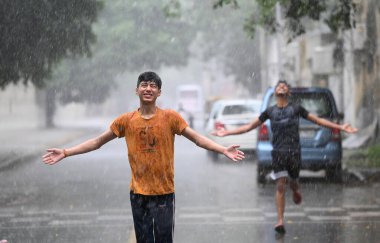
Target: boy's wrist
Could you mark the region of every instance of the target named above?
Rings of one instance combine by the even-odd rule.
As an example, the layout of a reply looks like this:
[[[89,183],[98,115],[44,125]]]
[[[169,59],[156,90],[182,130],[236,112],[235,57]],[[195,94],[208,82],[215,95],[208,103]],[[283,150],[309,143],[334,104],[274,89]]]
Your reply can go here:
[[[68,154],[66,149],[63,149],[64,158],[68,157],[70,155]]]

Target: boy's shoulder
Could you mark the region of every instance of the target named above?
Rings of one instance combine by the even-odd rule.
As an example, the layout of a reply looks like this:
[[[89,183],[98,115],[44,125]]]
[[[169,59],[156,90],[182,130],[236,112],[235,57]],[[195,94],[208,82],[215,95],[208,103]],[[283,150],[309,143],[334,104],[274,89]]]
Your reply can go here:
[[[132,111],[129,111],[121,114],[116,118],[119,119],[131,119],[133,117],[137,114],[138,114],[138,111],[136,110]]]
[[[172,109],[162,109],[162,111],[168,114],[178,114],[178,112],[176,110]]]
[[[179,114],[176,110],[168,108],[169,109],[165,109],[157,107],[158,111],[164,114],[165,115],[177,115]]]

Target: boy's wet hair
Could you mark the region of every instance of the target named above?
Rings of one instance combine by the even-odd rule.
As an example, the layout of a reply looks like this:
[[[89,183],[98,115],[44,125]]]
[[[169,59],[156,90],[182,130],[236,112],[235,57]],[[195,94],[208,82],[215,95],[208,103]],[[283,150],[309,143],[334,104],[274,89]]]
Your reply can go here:
[[[275,86],[276,89],[277,87],[277,86],[281,84],[285,84],[289,89],[290,87],[290,86],[287,82],[286,80],[279,80]]]
[[[140,83],[145,81],[146,82],[153,82],[157,85],[159,89],[161,89],[162,83],[161,79],[156,73],[151,71],[146,71],[148,72],[141,73],[138,78],[137,84],[137,88],[138,87]]]

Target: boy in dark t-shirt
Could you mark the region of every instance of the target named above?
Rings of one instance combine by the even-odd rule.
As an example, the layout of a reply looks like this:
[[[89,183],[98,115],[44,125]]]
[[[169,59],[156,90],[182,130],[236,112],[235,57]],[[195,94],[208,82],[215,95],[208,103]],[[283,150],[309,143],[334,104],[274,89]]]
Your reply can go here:
[[[260,122],[264,123],[267,119],[271,119],[271,129],[273,133],[273,137],[272,144],[273,148],[272,153],[272,159],[273,171],[272,178],[277,179],[286,176],[288,176],[293,179],[299,178],[300,162],[299,121],[299,117],[307,119],[309,112],[299,105],[291,103],[289,103],[284,107],[280,107],[276,105],[270,107],[263,112],[259,117]],[[301,200],[300,194],[296,193],[296,203]]]
[[[289,185],[293,193],[293,200],[295,204],[300,204],[302,200],[298,181],[300,169],[301,156],[300,156],[299,121],[300,117],[307,119],[319,125],[344,131],[348,133],[355,133],[357,129],[348,124],[339,125],[310,113],[304,107],[289,102],[288,98],[290,94],[289,90],[289,86],[286,81],[280,80],[275,87],[276,104],[268,108],[250,123],[229,131],[225,130],[214,131],[212,134],[216,136],[224,136],[240,134],[248,132],[259,126],[270,118],[273,135],[272,143],[273,147],[272,154],[272,164],[273,170],[272,177],[276,182],[276,190],[275,197],[277,212],[277,222],[275,226],[275,231],[282,234],[285,233],[284,221],[285,199],[285,189],[288,177],[290,178]]]

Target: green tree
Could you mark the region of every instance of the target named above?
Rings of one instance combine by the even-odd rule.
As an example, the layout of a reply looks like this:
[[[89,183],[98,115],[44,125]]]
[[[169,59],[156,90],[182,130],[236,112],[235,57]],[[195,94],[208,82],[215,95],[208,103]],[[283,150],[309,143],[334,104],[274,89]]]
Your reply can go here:
[[[94,31],[97,37],[97,41],[91,48],[92,58],[73,58],[65,60],[54,73],[53,78],[54,82],[49,83],[49,88],[63,105],[72,102],[100,103],[104,101],[109,95],[112,88],[116,87],[114,80],[116,76],[127,71],[138,71],[148,69],[156,69],[162,66],[171,66],[186,65],[189,54],[188,48],[193,38],[193,31],[185,21],[179,18],[169,18],[165,14],[165,5],[159,1],[153,1],[143,0],[139,1],[127,0],[106,1],[104,9],[99,16],[99,20],[94,26]],[[55,105],[54,101],[48,103],[53,107],[48,119],[52,122]]]
[[[305,33],[305,23],[309,23],[304,20],[323,21],[331,30],[334,33],[352,28],[355,24],[355,23],[352,17],[356,6],[353,0],[338,0],[334,1],[328,0],[256,0],[257,8],[253,9],[251,15],[247,19],[245,26],[246,31],[252,36],[253,36],[257,26],[261,26],[265,29],[271,32],[280,31],[287,31],[290,41],[295,37]],[[214,7],[222,7],[225,5],[234,4],[234,6],[239,6],[239,2],[236,0],[217,0]],[[278,3],[281,7],[282,12],[285,23],[282,27],[276,18],[276,6]]]
[[[336,65],[342,65],[344,60],[342,40],[340,36],[343,31],[352,28],[355,24],[353,16],[356,6],[353,0],[338,0],[334,1],[328,0],[255,0],[251,6],[247,6],[245,0],[217,0],[214,4],[215,9],[223,8],[230,6],[237,10],[240,9],[248,10],[249,12],[246,17],[243,27],[246,32],[253,40],[257,27],[260,27],[269,33],[280,32],[287,38],[288,42],[292,41],[296,37],[305,33],[307,29],[313,28],[313,24],[323,22],[328,26],[335,35],[336,41],[333,57]],[[241,80],[249,83],[249,80],[242,78]],[[235,73],[240,68],[234,68]],[[255,76],[260,78],[260,74]],[[255,88],[255,85],[250,86]],[[257,84],[256,88],[259,88]]]
[[[246,18],[255,5],[251,0],[244,0],[240,1],[240,5],[232,4],[236,1],[231,1],[231,5],[224,8],[219,8],[215,0],[192,1],[178,0],[171,0],[168,4],[166,9],[176,17],[180,16],[182,19],[186,19],[197,33],[196,37],[195,46],[200,50],[197,50],[205,61],[215,59],[219,70],[225,74],[232,75],[237,82],[242,83],[251,94],[255,94],[260,85],[260,74],[260,62],[257,49],[257,40],[248,38],[243,28]]]
[[[21,81],[25,83],[31,82],[38,87],[42,87],[50,76],[54,66],[62,59],[66,57],[73,56],[90,55],[90,45],[95,42],[95,36],[91,29],[91,25],[96,19],[98,13],[102,6],[101,2],[94,0],[65,0],[67,1],[53,0],[46,1],[42,0],[28,1],[18,0],[3,0],[0,4],[0,87],[4,88],[11,83],[17,83]]]

